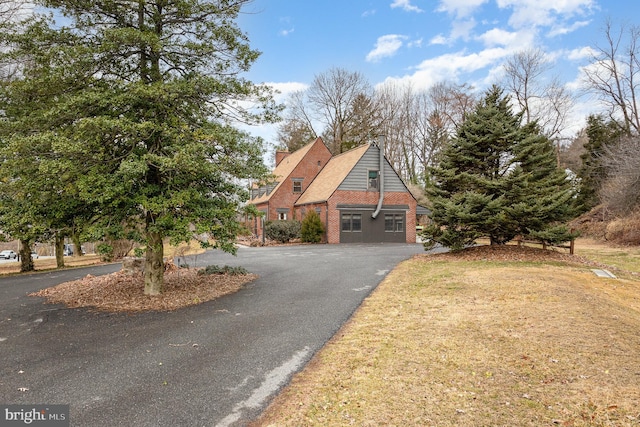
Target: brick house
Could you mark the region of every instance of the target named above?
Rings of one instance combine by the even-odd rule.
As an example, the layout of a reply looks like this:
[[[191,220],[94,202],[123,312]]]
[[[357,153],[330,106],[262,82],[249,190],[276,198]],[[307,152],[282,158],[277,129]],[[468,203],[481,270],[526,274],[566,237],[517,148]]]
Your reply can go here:
[[[278,153],[276,159],[277,165],[273,175],[284,177],[288,169],[293,170],[267,195],[268,188],[254,189],[251,202],[267,215],[266,220],[279,219],[291,219],[302,220],[309,209],[316,210],[325,226],[325,243],[372,243],[383,242],[416,243],[416,225],[417,201],[375,144],[366,144],[336,156],[332,157],[319,137],[316,141],[285,157],[284,153],[279,154],[283,158],[278,164]],[[297,192],[293,192],[293,183],[302,180],[303,185],[296,187]],[[257,236],[263,231],[256,222]],[[290,161],[290,165],[281,166],[286,159]],[[289,183],[283,187],[285,181]]]
[[[251,191],[251,199],[249,203],[253,204],[264,215],[262,219],[254,218],[253,231],[256,236],[262,236],[262,221],[285,220],[294,219],[294,204],[308,187],[318,174],[328,163],[332,156],[321,138],[317,139],[293,153],[280,151],[276,152],[276,167],[272,173],[274,180],[262,186],[254,186]]]

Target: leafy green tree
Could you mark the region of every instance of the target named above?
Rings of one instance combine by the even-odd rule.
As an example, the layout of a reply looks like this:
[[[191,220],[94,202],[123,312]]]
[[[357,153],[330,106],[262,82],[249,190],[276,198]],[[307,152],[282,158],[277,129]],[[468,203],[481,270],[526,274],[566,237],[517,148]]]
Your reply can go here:
[[[550,141],[540,133],[535,123],[521,126],[521,116],[512,112],[508,99],[499,87],[495,86],[486,92],[484,97],[458,130],[450,145],[445,148],[440,165],[431,169],[432,176],[428,190],[432,204],[432,224],[425,229],[423,233],[428,242],[427,247],[436,243],[458,250],[474,243],[477,238],[489,237],[491,244],[504,244],[518,235],[528,236],[553,243],[570,239],[570,234],[562,222],[572,217],[572,189],[563,170],[557,169],[554,148]]]
[[[577,175],[580,181],[579,188],[578,202],[582,211],[587,211],[599,204],[600,200],[598,194],[604,182],[608,176],[608,171],[603,162],[606,150],[615,148],[623,134],[623,126],[612,120],[607,121],[602,115],[590,115],[587,120],[586,134],[588,139],[584,145],[585,151],[580,157],[582,164],[578,171]]]
[[[318,214],[314,209],[309,209],[302,221],[301,226],[301,238],[302,242],[317,243],[321,242],[322,238],[324,234],[325,230],[324,226]]]
[[[57,10],[70,22],[67,26],[33,24],[26,32],[3,35],[10,39],[14,54],[29,57],[32,61],[20,84],[35,87],[42,84],[51,94],[50,100],[39,107],[42,125],[37,128],[39,137],[51,140],[51,149],[42,154],[50,160],[49,169],[72,172],[61,178],[83,202],[95,207],[93,221],[94,229],[120,227],[138,231],[145,246],[145,293],[153,295],[162,293],[164,238],[177,243],[205,233],[210,237],[201,243],[234,252],[233,240],[239,228],[236,216],[239,207],[248,197],[242,179],[258,179],[266,173],[262,160],[262,141],[236,129],[232,122],[256,123],[275,120],[280,109],[273,103],[271,90],[241,78],[260,53],[250,48],[246,35],[237,27],[235,20],[246,0],[211,1],[179,0],[151,0],[98,2],[87,0],[43,0],[35,4]],[[252,101],[253,109],[242,108],[242,101]]]

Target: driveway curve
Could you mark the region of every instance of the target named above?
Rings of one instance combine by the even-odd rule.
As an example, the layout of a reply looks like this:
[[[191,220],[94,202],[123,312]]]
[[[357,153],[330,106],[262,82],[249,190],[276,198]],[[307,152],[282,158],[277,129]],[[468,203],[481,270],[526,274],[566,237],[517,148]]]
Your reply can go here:
[[[1,278],[0,286],[0,404],[70,404],[71,426],[213,426],[217,427],[242,426],[255,419],[295,372],[299,371],[350,317],[365,298],[399,262],[424,251],[420,244],[374,244],[368,245],[323,245],[240,248],[236,257],[215,250],[176,261],[194,266],[219,265],[242,266],[261,277],[235,294],[196,306],[166,313],[110,314],[43,304],[41,299],[25,296],[29,292],[72,279],[51,273]],[[101,271],[82,269],[73,274],[103,274],[114,270],[113,266]]]

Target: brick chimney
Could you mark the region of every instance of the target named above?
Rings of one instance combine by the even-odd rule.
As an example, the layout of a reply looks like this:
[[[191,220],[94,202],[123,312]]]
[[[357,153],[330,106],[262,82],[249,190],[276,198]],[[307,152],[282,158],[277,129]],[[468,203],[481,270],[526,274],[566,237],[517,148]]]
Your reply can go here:
[[[277,150],[275,154],[275,163],[276,167],[280,164],[282,160],[289,156],[291,153],[287,151],[281,151]]]

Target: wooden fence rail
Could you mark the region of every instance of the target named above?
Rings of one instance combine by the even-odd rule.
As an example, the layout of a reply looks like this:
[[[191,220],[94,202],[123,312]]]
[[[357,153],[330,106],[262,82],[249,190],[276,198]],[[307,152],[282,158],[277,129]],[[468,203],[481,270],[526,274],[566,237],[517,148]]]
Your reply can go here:
[[[518,246],[522,246],[525,244],[536,244],[541,245],[544,250],[548,246],[560,248],[569,249],[569,252],[572,256],[574,253],[575,245],[575,241],[573,238],[568,245],[550,245],[540,241],[536,240],[527,240],[519,237],[514,240],[518,243]]]

